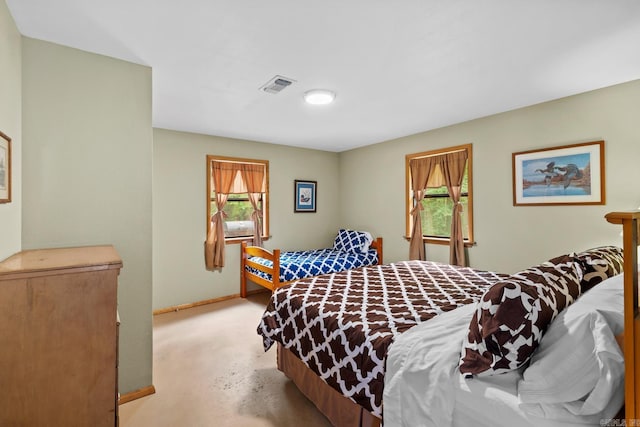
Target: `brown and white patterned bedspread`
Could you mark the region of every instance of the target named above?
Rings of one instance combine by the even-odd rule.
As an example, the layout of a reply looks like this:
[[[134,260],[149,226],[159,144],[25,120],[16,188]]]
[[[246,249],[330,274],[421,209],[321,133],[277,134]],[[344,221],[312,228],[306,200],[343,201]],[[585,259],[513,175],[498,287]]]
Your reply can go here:
[[[424,261],[405,261],[367,267],[300,280],[279,289],[274,293],[258,327],[258,332],[263,338],[265,352],[276,342],[280,342],[332,387],[377,416],[381,417],[385,362],[387,351],[395,336],[438,314],[477,301],[488,286],[507,275]]]

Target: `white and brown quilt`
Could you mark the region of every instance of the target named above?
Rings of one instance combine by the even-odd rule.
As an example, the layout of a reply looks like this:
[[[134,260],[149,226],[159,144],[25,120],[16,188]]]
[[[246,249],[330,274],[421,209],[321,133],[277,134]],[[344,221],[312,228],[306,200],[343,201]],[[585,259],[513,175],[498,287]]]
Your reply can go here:
[[[441,313],[478,301],[487,287],[508,275],[425,261],[405,261],[389,264],[366,267],[300,280],[279,289],[274,293],[258,327],[258,333],[262,335],[265,352],[277,341],[291,351],[329,385],[378,417],[382,416],[382,397],[387,349],[398,334]]]

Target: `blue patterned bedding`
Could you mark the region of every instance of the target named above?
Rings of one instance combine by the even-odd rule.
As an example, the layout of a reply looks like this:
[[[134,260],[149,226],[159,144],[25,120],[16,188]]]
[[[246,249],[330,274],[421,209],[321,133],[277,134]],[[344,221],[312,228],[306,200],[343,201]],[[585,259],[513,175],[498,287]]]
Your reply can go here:
[[[344,251],[338,251],[331,249],[317,249],[309,251],[299,251],[281,252],[280,259],[280,281],[285,282],[325,274],[347,270],[363,266],[374,265],[378,262],[377,253],[373,248],[364,253],[356,253]],[[267,280],[271,280],[271,275],[247,266],[246,270]],[[258,257],[250,257],[251,260],[260,264],[271,267],[273,265],[272,261]]]

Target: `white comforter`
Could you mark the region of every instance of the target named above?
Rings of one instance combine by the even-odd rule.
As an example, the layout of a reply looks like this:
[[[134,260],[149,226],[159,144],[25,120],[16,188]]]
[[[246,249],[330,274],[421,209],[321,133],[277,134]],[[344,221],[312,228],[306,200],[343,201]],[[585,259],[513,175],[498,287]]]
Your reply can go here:
[[[416,326],[397,338],[388,353],[383,402],[383,422],[385,427],[454,426],[536,426],[601,425],[617,413],[623,402],[623,366],[622,355],[613,337],[622,330],[622,274],[599,284],[587,292],[557,318],[556,330],[580,330],[583,335],[570,337],[575,343],[594,342],[596,350],[581,350],[595,367],[580,377],[583,383],[591,384],[590,394],[576,402],[551,401],[548,394],[539,402],[531,403],[531,392],[524,403],[518,393],[519,384],[523,391],[537,385],[534,370],[539,376],[541,366],[555,358],[549,369],[553,369],[566,352],[567,342],[558,340],[559,333],[548,331],[550,338],[537,349],[547,360],[533,356],[531,363],[531,376],[520,371],[488,377],[464,379],[458,370],[461,344],[475,309],[474,305],[465,306],[443,314]],[[600,319],[597,327],[575,327],[583,317]],[[586,398],[598,410],[587,411],[582,403]],[[559,347],[558,342],[565,346],[560,355],[550,347]],[[573,366],[575,355],[566,358]]]

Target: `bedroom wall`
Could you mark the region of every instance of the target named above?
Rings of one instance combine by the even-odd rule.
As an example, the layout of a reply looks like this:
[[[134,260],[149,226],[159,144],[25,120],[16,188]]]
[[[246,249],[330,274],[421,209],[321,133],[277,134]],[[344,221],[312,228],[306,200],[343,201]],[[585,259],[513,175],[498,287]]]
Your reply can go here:
[[[604,244],[621,244],[620,229],[602,218],[609,211],[637,209],[640,205],[640,190],[637,185],[640,180],[640,127],[637,122],[640,115],[640,80],[627,83],[459,124],[341,153],[340,158],[341,190],[340,205],[341,223],[348,226],[369,229],[385,238],[385,261],[395,261],[408,258],[408,243],[403,237],[405,230],[405,154],[469,143],[473,144],[474,231],[477,245],[468,250],[470,264],[474,267],[511,273],[560,254]],[[522,151],[605,139],[606,206],[512,206],[512,153]],[[438,261],[448,262],[448,246],[427,245],[427,258]],[[362,192],[360,188],[374,188],[375,192]],[[371,174],[372,168],[378,168],[383,172]]]
[[[153,213],[153,273],[154,279],[153,308],[158,309],[231,295],[239,293],[239,244],[231,244],[226,247],[226,266],[218,271],[207,271],[204,264],[203,245],[206,235],[206,154],[269,160],[270,230],[271,238],[264,243],[265,248],[308,249],[330,246],[340,226],[338,221],[339,183],[338,154],[321,151],[159,129],[154,129]],[[293,213],[293,195],[295,178],[318,181],[317,213]],[[258,289],[257,285],[250,285],[250,289]]]
[[[21,250],[21,221],[22,205],[21,192],[22,182],[21,178],[22,146],[21,111],[22,107],[21,82],[21,36],[7,7],[5,1],[0,1],[0,77],[0,130],[12,139],[12,203],[0,204],[0,261]]]
[[[123,259],[124,266],[119,277],[120,348],[119,373],[120,393],[126,393],[152,384],[152,301],[151,230],[152,217],[151,200],[152,169],[151,72],[150,68],[30,38],[23,38],[23,117],[24,159],[23,226],[22,235],[24,248],[64,247],[103,244],[113,244]]]

